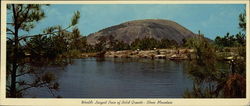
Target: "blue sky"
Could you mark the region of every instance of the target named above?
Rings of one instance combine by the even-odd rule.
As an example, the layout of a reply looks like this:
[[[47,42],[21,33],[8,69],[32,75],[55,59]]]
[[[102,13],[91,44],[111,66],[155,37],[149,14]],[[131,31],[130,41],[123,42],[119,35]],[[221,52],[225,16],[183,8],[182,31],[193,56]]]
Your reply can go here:
[[[237,34],[240,30],[238,24],[238,17],[240,13],[244,12],[245,8],[245,4],[87,4],[79,5],[73,4],[69,5],[60,4],[56,5],[51,5],[45,8],[46,18],[39,22],[35,28],[29,32],[35,34],[42,32],[41,30],[49,26],[56,25],[60,25],[67,26],[70,22],[72,16],[75,11],[79,10],[81,14],[81,17],[77,26],[80,30],[82,35],[87,35],[98,31],[104,28],[122,23],[128,21],[132,20],[147,19],[165,19],[174,21],[185,27],[195,33],[199,30],[207,37],[213,39],[217,36],[224,36],[228,32],[232,34]]]

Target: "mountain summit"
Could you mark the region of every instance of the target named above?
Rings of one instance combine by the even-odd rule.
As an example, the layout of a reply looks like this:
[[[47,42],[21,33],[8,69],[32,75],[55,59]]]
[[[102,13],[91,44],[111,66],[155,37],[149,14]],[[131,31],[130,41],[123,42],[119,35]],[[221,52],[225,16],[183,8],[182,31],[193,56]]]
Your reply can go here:
[[[89,34],[87,38],[88,44],[89,44],[93,45],[97,43],[99,37],[104,36],[112,36],[117,40],[122,41],[129,44],[133,42],[134,40],[138,38],[141,39],[145,37],[147,37],[154,38],[158,40],[165,39],[173,40],[177,42],[178,44],[182,44],[184,42],[181,40],[188,38],[193,37],[196,35],[194,33],[184,27],[173,21],[160,19],[146,19],[144,20],[138,20],[130,21],[117,25],[106,28],[99,31],[95,33]]]

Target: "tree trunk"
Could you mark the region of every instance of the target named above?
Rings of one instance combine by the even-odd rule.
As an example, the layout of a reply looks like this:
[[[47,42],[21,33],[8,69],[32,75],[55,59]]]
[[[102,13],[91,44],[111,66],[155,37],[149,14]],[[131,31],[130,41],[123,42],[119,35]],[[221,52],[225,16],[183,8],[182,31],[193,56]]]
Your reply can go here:
[[[13,62],[13,69],[11,71],[11,85],[10,92],[10,96],[14,98],[17,96],[16,93],[16,75],[17,69],[18,65],[17,67],[18,57],[18,46],[19,42],[18,37],[18,28],[19,30],[18,25],[18,21],[17,17],[18,18],[16,13],[15,6],[16,5],[12,4],[13,11],[14,21],[15,26],[14,27],[15,31],[14,29],[14,43],[15,41],[14,45],[14,49],[13,53],[14,51]]]

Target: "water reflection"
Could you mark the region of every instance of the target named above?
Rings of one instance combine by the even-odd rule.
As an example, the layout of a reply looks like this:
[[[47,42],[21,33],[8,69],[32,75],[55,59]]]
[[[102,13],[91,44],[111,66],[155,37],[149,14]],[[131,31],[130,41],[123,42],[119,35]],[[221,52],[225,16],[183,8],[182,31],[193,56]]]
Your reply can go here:
[[[218,84],[216,81],[206,80],[210,78],[201,78],[199,75],[207,69],[203,67],[198,70],[198,74],[189,70],[194,68],[194,64],[189,61],[180,61],[160,60],[143,59],[121,58],[86,58],[84,59],[74,59],[67,62],[64,60],[58,63],[68,63],[61,66],[51,65],[43,65],[39,67],[40,71],[53,73],[57,79],[56,78],[56,82],[58,82],[59,88],[57,92],[53,95],[59,95],[64,98],[171,98],[194,97],[217,97],[216,92]],[[27,94],[23,97],[39,97],[43,98],[54,97],[44,88],[34,88],[27,90]],[[218,70],[222,70],[221,72],[228,71],[228,66],[224,63],[218,62],[216,68]]]
[[[184,92],[185,88],[192,88],[192,81],[188,79],[183,73],[183,68],[181,68],[183,63],[177,64],[171,61],[161,60],[137,59],[121,59],[107,58],[103,59],[89,58],[84,59],[75,59],[73,64],[69,65],[64,69],[67,70],[62,72],[58,75],[58,81],[60,85],[60,89],[58,94],[65,98],[127,98],[134,97],[138,98],[153,97],[151,98],[160,97],[182,97],[182,93]],[[34,89],[29,91],[31,95],[34,94],[38,97],[49,97],[48,95],[44,95],[43,90]]]

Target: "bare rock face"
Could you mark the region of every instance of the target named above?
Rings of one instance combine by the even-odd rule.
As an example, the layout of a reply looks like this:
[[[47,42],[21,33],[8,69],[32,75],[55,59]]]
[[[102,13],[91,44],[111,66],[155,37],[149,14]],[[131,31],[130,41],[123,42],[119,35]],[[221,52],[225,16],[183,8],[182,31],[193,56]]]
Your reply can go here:
[[[117,25],[106,28],[99,31],[95,33],[90,34],[87,38],[88,44],[89,44],[93,45],[97,43],[97,41],[100,36],[104,36],[108,37],[109,36],[113,36],[115,40],[123,41],[124,42],[129,44],[133,42],[134,40],[138,38],[141,39],[145,37],[155,38],[155,39],[159,40],[164,39],[175,40],[178,44],[182,44],[183,42],[182,40],[190,37],[194,37],[195,35],[194,33],[182,26],[175,22],[169,20],[155,19],[147,19],[145,20],[140,20],[130,21]]]

